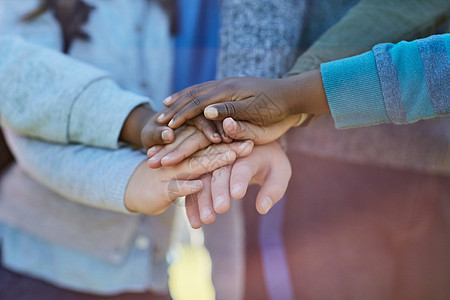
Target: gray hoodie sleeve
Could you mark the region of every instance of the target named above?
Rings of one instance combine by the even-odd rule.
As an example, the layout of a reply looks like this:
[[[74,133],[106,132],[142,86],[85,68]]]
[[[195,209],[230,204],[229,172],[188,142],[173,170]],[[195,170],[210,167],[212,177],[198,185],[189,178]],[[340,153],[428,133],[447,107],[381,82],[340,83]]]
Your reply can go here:
[[[18,163],[25,172],[39,182],[65,198],[83,204],[109,210],[125,213],[129,213],[124,204],[124,197],[126,188],[131,177],[137,166],[146,159],[146,155],[141,152],[125,147],[114,150],[104,149],[79,145],[60,145],[18,135],[5,129],[5,137]]]
[[[136,106],[149,103],[149,99],[123,90],[119,87],[107,73],[53,50],[29,43],[19,38],[11,36],[2,36],[0,40],[0,118],[1,124],[23,135],[63,144],[78,143],[107,148],[117,148],[119,135],[123,124],[128,115]]]

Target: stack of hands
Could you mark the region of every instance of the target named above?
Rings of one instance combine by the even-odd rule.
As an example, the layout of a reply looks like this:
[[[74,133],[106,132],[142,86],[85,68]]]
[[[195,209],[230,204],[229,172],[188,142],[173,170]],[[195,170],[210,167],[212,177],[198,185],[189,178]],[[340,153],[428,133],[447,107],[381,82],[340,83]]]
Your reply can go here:
[[[208,82],[185,89],[165,99],[164,103],[168,108],[155,115],[149,108],[140,107],[131,114],[129,119],[138,121],[125,123],[122,133],[124,137],[140,131],[140,136],[135,136],[128,141],[138,140],[148,151],[148,167],[158,171],[156,175],[164,185],[155,186],[153,191],[167,194],[163,202],[156,205],[143,202],[125,203],[131,211],[154,213],[163,212],[177,197],[186,196],[185,204],[189,221],[193,228],[199,228],[203,223],[208,224],[214,222],[217,213],[221,214],[228,211],[231,199],[239,199],[245,196],[249,184],[257,184],[261,186],[256,201],[256,210],[263,215],[284,195],[291,175],[291,167],[285,152],[277,140],[289,129],[300,121],[301,116],[300,112],[317,113],[329,113],[328,105],[324,110],[307,108],[305,103],[298,102],[298,82],[288,79],[231,78],[218,81]],[[302,99],[313,98],[317,96],[302,90]],[[138,172],[133,176],[139,176]],[[130,188],[130,192],[136,189]],[[129,197],[135,199],[140,197]]]

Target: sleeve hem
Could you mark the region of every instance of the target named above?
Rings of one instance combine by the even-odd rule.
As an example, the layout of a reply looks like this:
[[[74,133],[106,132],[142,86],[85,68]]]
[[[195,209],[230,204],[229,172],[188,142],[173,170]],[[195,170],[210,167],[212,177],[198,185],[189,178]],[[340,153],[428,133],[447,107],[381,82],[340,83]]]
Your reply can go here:
[[[115,149],[119,147],[118,139],[124,122],[132,110],[139,105],[149,103],[149,99],[123,90],[118,87],[111,78],[104,77],[88,86],[82,93],[75,102],[72,108],[69,119],[68,136],[69,141],[73,143],[80,143],[100,147]]]
[[[137,157],[133,162],[127,161],[127,164],[123,166],[121,172],[116,172],[119,174],[115,180],[114,179],[115,183],[111,185],[111,199],[109,199],[108,203],[104,203],[107,208],[115,211],[127,214],[133,215],[137,215],[140,213],[131,212],[126,206],[124,201],[126,189],[128,185],[129,181],[136,169],[143,161],[141,157]]]
[[[378,124],[390,121],[387,115],[380,83],[375,63],[373,52],[368,52],[361,55],[322,64],[321,69],[322,78],[327,98],[333,119],[334,119],[336,128],[347,128]]]

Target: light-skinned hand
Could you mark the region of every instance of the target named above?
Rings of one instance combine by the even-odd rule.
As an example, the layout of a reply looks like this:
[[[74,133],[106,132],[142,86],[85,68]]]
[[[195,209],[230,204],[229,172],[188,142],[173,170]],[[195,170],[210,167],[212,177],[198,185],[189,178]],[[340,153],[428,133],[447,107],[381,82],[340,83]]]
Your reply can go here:
[[[240,199],[245,196],[247,189],[250,184],[259,184],[261,188],[257,196],[255,203],[257,211],[262,214],[266,214],[275,203],[281,199],[287,188],[292,172],[290,163],[284,151],[278,143],[274,142],[269,144],[255,147],[250,155],[246,157],[237,159],[234,164],[225,166],[217,169],[210,175],[204,175],[201,180],[203,184],[203,189],[199,192],[190,194],[186,198],[186,210],[189,221],[193,228],[199,228],[203,223],[208,224],[212,223],[216,217],[216,213],[224,213],[229,210],[231,199]]]
[[[195,154],[194,156],[186,159],[174,166],[155,169],[147,168],[145,161],[139,165],[131,177],[126,189],[124,201],[127,208],[133,212],[149,214],[159,214],[169,207],[176,198],[184,196],[200,191],[203,187],[202,182],[198,178],[223,166],[233,163],[236,158],[236,153],[230,147],[224,148],[213,145],[212,146]]]
[[[200,150],[204,149],[211,145],[211,141],[206,137],[204,133],[200,131],[194,126],[185,125],[175,130],[176,139],[173,143],[166,145],[159,145],[151,147],[147,152],[148,157],[149,155],[148,166],[151,168],[158,168],[162,166],[173,166]],[[240,147],[246,148],[249,146],[253,147],[253,142],[252,142],[238,144],[242,146]],[[238,149],[236,145],[232,145],[238,155],[246,149]],[[224,149],[229,146],[225,143],[216,145],[222,149]],[[218,149],[217,147],[212,149]]]

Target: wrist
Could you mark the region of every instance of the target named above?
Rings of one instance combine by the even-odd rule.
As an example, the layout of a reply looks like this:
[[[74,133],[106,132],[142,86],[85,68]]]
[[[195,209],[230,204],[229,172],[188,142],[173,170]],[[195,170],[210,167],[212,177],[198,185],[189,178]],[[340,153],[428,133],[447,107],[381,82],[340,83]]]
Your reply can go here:
[[[291,114],[317,114],[321,115],[326,114],[330,115],[330,111],[327,100],[322,80],[320,70],[315,70],[307,72],[298,75],[283,79],[286,81],[287,90],[289,91],[288,98]]]
[[[140,147],[144,146],[143,145],[141,137],[141,134],[146,124],[156,113],[146,105],[141,105],[133,109],[125,121],[119,139],[124,142]]]

